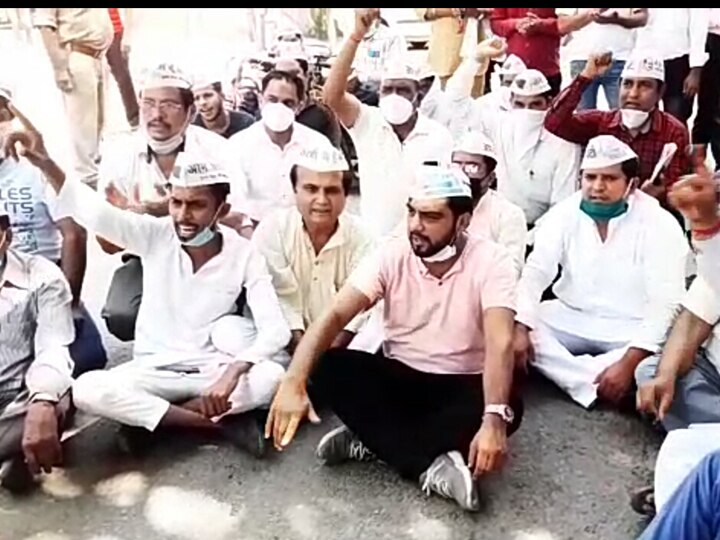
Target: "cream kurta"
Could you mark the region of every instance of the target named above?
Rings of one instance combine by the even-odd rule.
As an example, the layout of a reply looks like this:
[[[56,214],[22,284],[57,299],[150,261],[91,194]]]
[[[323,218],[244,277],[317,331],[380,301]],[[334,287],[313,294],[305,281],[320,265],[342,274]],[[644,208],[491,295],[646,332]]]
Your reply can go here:
[[[262,221],[253,235],[253,243],[265,257],[285,316],[292,330],[304,330],[327,310],[336,294],[358,263],[367,254],[372,244],[369,236],[356,217],[346,214],[340,215],[338,228],[320,252],[316,254],[309,237],[304,228],[302,217],[295,207],[275,211]],[[362,316],[354,319],[346,329],[356,333],[364,320]]]

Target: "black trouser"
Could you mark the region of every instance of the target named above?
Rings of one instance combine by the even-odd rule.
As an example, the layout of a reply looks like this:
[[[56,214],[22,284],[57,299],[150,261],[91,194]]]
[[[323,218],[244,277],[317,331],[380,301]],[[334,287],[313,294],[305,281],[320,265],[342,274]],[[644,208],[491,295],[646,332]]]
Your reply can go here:
[[[685,55],[680,57],[664,61],[665,73],[665,88],[663,98],[664,111],[672,115],[679,120],[685,125],[692,114],[693,100],[686,97],[683,92],[684,82],[690,71],[689,60],[689,55]]]
[[[692,144],[710,145],[716,164],[716,169],[720,169],[720,35],[709,33],[706,44],[706,50],[709,54],[709,58],[702,70],[700,87],[698,95],[698,109],[692,131]]]
[[[312,377],[314,395],[329,406],[345,425],[380,459],[395,469],[404,477],[416,481],[438,456],[449,451],[457,450],[467,459],[470,444],[481,425],[484,404],[482,375],[440,375],[417,371],[398,361],[360,351],[333,349],[323,354]],[[516,416],[514,424],[507,429],[512,434],[520,425],[524,406],[518,395],[510,400]]]

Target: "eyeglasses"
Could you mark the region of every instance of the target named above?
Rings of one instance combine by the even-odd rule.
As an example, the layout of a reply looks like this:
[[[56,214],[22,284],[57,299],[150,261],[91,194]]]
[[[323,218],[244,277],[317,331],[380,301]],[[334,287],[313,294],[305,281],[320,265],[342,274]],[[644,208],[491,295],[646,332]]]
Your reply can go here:
[[[183,108],[182,104],[175,101],[161,101],[158,103],[154,101],[150,100],[141,100],[141,108],[144,113],[151,112],[156,107],[161,114],[177,112]]]

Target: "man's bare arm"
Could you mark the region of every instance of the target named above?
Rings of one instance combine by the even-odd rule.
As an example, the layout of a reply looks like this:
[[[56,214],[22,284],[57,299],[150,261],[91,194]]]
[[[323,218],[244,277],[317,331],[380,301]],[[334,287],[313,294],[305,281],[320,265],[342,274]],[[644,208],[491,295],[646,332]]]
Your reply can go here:
[[[60,230],[62,236],[61,259],[61,268],[70,285],[73,298],[73,307],[79,304],[86,269],[87,253],[87,232],[70,217],[58,220],[57,225]]]

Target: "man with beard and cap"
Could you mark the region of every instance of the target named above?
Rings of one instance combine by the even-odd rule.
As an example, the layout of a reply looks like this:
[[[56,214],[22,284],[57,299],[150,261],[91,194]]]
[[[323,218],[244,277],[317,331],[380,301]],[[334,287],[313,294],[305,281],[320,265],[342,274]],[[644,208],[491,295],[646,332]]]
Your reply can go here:
[[[73,363],[69,353],[69,346],[74,338],[70,288],[61,271],[56,265],[41,256],[25,254],[10,247],[13,240],[10,219],[0,204],[0,321],[0,448],[0,486],[16,493],[24,492],[32,486],[33,476],[41,471],[49,472],[62,461],[60,434],[67,420],[70,403],[69,391],[72,381]]]
[[[686,151],[689,144],[688,128],[671,115],[658,109],[664,90],[665,71],[662,59],[651,52],[635,50],[627,61],[622,72],[618,110],[606,111],[592,110],[576,111],[585,90],[595,80],[604,76],[613,65],[611,54],[590,55],[584,69],[572,83],[558,95],[547,113],[544,126],[548,131],[569,142],[586,145],[590,139],[603,134],[611,135],[628,145],[638,155],[640,186],[645,192],[664,201],[666,191],[689,167]],[[674,156],[654,183],[648,182],[668,143],[674,143],[676,150]]]
[[[6,158],[0,150],[0,209],[9,215],[12,229],[13,249],[26,254],[42,256],[60,267],[70,286],[73,299],[72,303],[75,338],[69,348],[75,367],[75,374],[91,369],[102,369],[108,360],[98,328],[80,299],[86,272],[87,238],[85,230],[70,217],[60,212],[55,203],[55,197],[49,191],[41,173],[24,159],[17,161]],[[5,135],[12,131],[14,118],[19,118],[28,121],[12,102],[12,94],[6,82],[0,82],[0,149]]]
[[[323,91],[323,100],[337,115],[342,124],[347,127],[355,145],[359,164],[360,202],[362,219],[376,237],[390,234],[403,219],[407,197],[416,168],[429,160],[448,164],[453,144],[452,137],[447,129],[419,112],[419,93],[418,78],[415,70],[406,64],[387,66],[381,83],[379,108],[363,105],[352,95],[346,92],[347,83],[358,46],[379,17],[379,8],[362,8],[355,11],[355,27],[332,66]]]
[[[201,77],[195,80],[192,87],[197,114],[193,121],[193,125],[205,128],[227,139],[253,124],[255,120],[249,113],[242,111],[229,111],[225,109],[224,102],[225,100],[220,77]]]
[[[286,448],[304,417],[319,421],[309,399],[307,385],[311,378],[313,400],[327,404],[344,424],[328,433],[319,443],[316,454],[329,466],[350,460],[380,459],[406,478],[418,483],[428,495],[431,491],[455,501],[465,510],[479,510],[475,478],[500,468],[507,453],[507,436],[520,427],[522,402],[513,390],[512,338],[517,278],[511,257],[503,246],[465,233],[473,208],[468,178],[459,170],[446,167],[422,166],[407,203],[407,238],[397,238],[363,261],[336,296],[330,308],[305,333],[272,404],[266,427],[266,437],[272,436],[277,450]],[[380,353],[328,348],[347,323],[383,299],[385,340]]]
[[[544,129],[543,123],[552,100],[550,87],[544,75],[537,70],[529,69],[515,76],[510,88],[511,111],[482,115],[483,130],[492,140],[497,156],[497,191],[524,210],[528,226],[533,226],[552,206],[571,195],[577,190],[578,169],[581,153],[579,146],[561,139]]]
[[[222,165],[227,171],[232,171],[231,177],[233,204],[238,208],[237,195],[242,184],[242,170],[231,165],[229,142],[216,133],[190,124],[195,114],[194,99],[190,80],[178,65],[162,62],[146,72],[141,84],[140,95],[140,129],[131,135],[113,140],[104,148],[100,169],[100,190],[112,205],[138,213],[160,216],[167,216],[169,194],[165,187],[175,167],[178,155],[183,151],[204,157]],[[124,253],[124,264],[116,273],[111,284],[103,314],[110,332],[125,342],[133,339],[133,331],[142,293],[142,268],[140,260],[134,253]],[[224,216],[223,223],[230,225],[240,232],[244,224],[243,217],[233,210],[230,215]],[[124,250],[127,246],[115,246],[100,237],[99,242],[105,251],[112,253]]]
[[[371,239],[356,216],[344,212],[352,178],[347,161],[339,150],[325,140],[321,146],[304,148],[296,157],[290,172],[290,179],[295,193],[296,207],[275,210],[259,224],[252,241],[265,257],[277,294],[293,335],[291,350],[295,348],[309,326],[320,317],[331,304],[336,293],[346,282],[350,274],[371,248]],[[365,320],[362,316],[354,319],[340,334],[332,346],[346,347],[352,340]]]
[[[230,177],[217,164],[185,153],[169,178],[168,216],[158,218],[116,208],[76,180],[66,180],[64,173],[46,153],[40,135],[31,126],[25,126],[26,131],[9,134],[5,148],[15,157],[19,153],[41,170],[58,196],[58,206],[91,231],[138,254],[143,260],[143,296],[138,316],[133,360],[108,371],[98,370],[84,374],[73,384],[73,400],[78,409],[137,428],[130,433],[146,435],[161,426],[204,430],[211,434],[220,434],[258,457],[263,455],[265,446],[255,415],[237,415],[266,405],[275,391],[284,370],[275,360],[291,338],[263,259],[249,241],[217,223],[229,210]],[[237,316],[236,300],[243,290],[251,317]]]
[[[469,178],[474,208],[472,219],[466,231],[471,234],[483,236],[509,249],[519,275],[524,263],[527,246],[527,227],[523,210],[508,200],[494,189],[496,183],[495,170],[497,159],[492,143],[485,135],[479,132],[468,132],[455,147],[452,156],[453,165],[459,167]]]
[[[299,123],[296,118],[305,98],[305,89],[302,79],[290,73],[274,70],[267,74],[262,81],[261,110],[262,120],[234,136],[229,141],[234,160],[243,173],[244,182],[238,187],[242,200],[241,210],[256,224],[274,209],[281,207],[290,207],[294,205],[293,189],[289,175],[294,157],[305,147],[321,145],[327,138],[318,132]]]
[[[635,370],[641,361],[660,350],[685,289],[685,271],[688,246],[678,222],[652,198],[637,189],[639,164],[637,155],[624,143],[609,135],[601,135],[589,141],[582,163],[582,189],[550,210],[535,230],[534,250],[528,257],[520,281],[515,337],[519,363],[529,362],[584,407],[588,408],[599,399],[620,405],[632,388]],[[556,277],[560,266],[563,270],[552,289],[557,299],[541,302],[543,293]]]

